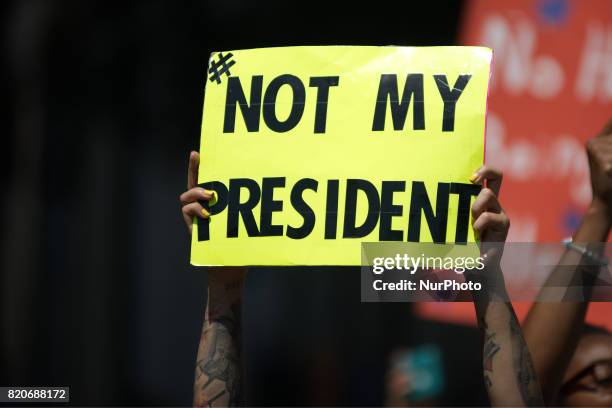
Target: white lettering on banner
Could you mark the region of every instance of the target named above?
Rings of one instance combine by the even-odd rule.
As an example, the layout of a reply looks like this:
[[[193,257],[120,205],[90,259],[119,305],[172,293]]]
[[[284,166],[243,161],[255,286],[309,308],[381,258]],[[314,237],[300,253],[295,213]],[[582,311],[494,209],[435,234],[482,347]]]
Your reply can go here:
[[[533,55],[537,42],[537,32],[532,22],[525,18],[518,18],[513,24],[501,15],[492,14],[488,17],[483,25],[481,37],[481,42],[494,50],[495,55],[494,74],[492,80],[492,87],[496,86],[499,81],[510,93],[519,94],[528,90],[535,98],[548,99],[557,96],[564,86],[565,76],[562,67],[556,59],[547,55]]]
[[[587,102],[591,101],[594,97],[598,96],[601,101],[606,102],[612,100],[612,28],[608,27],[607,29],[597,22],[592,22],[587,28],[585,43],[579,67],[575,89],[577,97],[581,100]]]
[[[487,124],[487,137],[486,154],[487,160],[502,168],[507,179],[520,182],[526,182],[535,178],[557,181],[567,179],[572,185],[570,196],[576,205],[584,206],[588,204],[591,198],[588,163],[582,142],[576,137],[569,135],[559,135],[553,138],[547,138],[550,142],[542,146],[535,144],[530,138],[514,136],[511,140],[507,140],[505,125],[500,116],[489,110]]]
[[[494,49],[495,55],[494,73],[492,81],[492,87],[503,85],[510,93],[517,94],[528,92],[533,96],[540,99],[549,99],[559,95],[565,84],[565,76],[562,65],[551,55],[536,55],[538,33],[534,23],[527,18],[519,17],[512,21],[502,15],[492,14],[484,22],[480,42]],[[596,97],[603,102],[612,101],[612,29],[594,20],[587,27],[583,48],[577,71],[576,81],[574,87],[579,101],[590,102]]]

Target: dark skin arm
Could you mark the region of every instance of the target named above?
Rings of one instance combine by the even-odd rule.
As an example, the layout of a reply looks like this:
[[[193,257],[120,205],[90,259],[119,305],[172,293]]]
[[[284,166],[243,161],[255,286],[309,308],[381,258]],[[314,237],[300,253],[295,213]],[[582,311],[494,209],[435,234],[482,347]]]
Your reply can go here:
[[[241,306],[246,272],[244,268],[210,268],[208,272],[208,299],[196,362],[193,404],[197,407],[229,406],[244,405],[242,380],[241,341]],[[189,162],[188,191],[180,195],[184,220],[191,234],[194,217],[199,217],[203,219],[208,218],[210,215],[197,200],[210,200],[213,196],[212,192],[197,187],[199,156],[197,152],[191,152]]]
[[[581,255],[575,251],[569,250],[564,254],[559,266],[552,271],[540,293],[540,299],[550,299],[555,297],[548,291],[553,281],[557,287],[580,280],[587,289],[579,295],[584,297],[584,301],[557,301],[535,302],[530,309],[524,324],[525,337],[532,353],[535,367],[541,382],[545,401],[549,404],[556,404],[563,377],[579,340],[587,309],[590,293],[588,289],[595,275],[593,268],[581,265]],[[587,143],[587,153],[589,161],[593,199],[573,237],[573,242],[597,252],[601,249],[600,243],[606,242],[612,223],[612,119],[599,134]]]
[[[198,407],[219,406],[231,406],[244,405],[242,381],[241,346],[241,305],[244,277],[244,269],[225,269],[223,270],[210,270],[209,276],[208,303],[205,314],[201,338],[197,355],[194,388],[194,406]]]
[[[472,177],[472,182],[485,184],[472,206],[473,227],[480,238],[482,255],[485,260],[485,270],[466,274],[466,278],[482,284],[482,290],[472,291],[479,329],[483,339],[483,374],[491,406],[544,406],[540,388],[527,345],[522,334],[521,328],[505,290],[503,275],[500,266],[501,257],[510,224],[508,219],[497,199],[501,185],[502,175],[500,171],[484,166]]]

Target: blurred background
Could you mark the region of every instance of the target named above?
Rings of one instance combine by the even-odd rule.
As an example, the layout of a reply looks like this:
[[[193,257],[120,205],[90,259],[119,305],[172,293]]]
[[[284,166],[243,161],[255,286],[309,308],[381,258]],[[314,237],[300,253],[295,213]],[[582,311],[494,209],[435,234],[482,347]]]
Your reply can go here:
[[[70,386],[74,405],[191,405],[195,358],[206,298],[206,273],[189,265],[189,243],[177,197],[186,187],[187,154],[198,147],[207,59],[211,51],[290,45],[425,45],[480,44],[493,46],[496,60],[488,120],[487,161],[507,171],[503,201],[513,220],[511,236],[514,241],[557,241],[572,232],[590,195],[582,142],[597,133],[612,111],[612,3],[605,0],[438,1],[357,3],[262,1],[182,1],[14,0],[1,3],[3,35],[1,72],[8,103],[2,111],[4,127],[2,173],[0,324],[0,385]],[[249,405],[379,405],[384,402],[385,380],[398,349],[428,346],[439,352],[440,386],[437,402],[443,405],[485,405],[478,340],[470,305],[360,304],[359,274],[349,268],[335,269],[251,270],[247,282],[244,317],[247,392]],[[608,303],[591,309],[593,322],[610,325]],[[528,202],[547,203],[528,208]]]

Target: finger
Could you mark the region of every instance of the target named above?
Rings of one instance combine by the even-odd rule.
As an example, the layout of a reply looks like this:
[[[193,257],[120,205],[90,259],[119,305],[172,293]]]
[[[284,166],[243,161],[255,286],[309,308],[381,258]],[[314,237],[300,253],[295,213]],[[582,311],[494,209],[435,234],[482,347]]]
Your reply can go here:
[[[195,187],[183,193],[179,197],[180,202],[183,206],[201,200],[210,201],[213,197],[213,191],[206,190],[200,187]]]
[[[488,231],[507,231],[509,228],[509,220],[507,216],[503,212],[501,213],[484,212],[477,218],[473,225],[474,230],[478,233],[482,240],[485,240],[485,236]]]
[[[499,196],[503,178],[503,172],[497,168],[491,167],[487,165],[484,165],[480,168],[470,177],[470,181],[475,184],[482,184],[489,188],[494,192],[496,196]]]
[[[191,217],[199,217],[203,219],[207,219],[210,217],[210,213],[198,202],[193,202],[182,207],[182,212],[187,215]]]
[[[492,190],[488,188],[483,188],[478,195],[473,204],[471,208],[472,218],[475,221],[482,213],[486,212],[501,213],[502,209],[496,196]]]
[[[182,212],[184,220],[190,232],[191,232],[194,217],[198,217],[202,219],[206,219],[210,218],[210,213],[204,208],[202,206],[199,202],[193,202],[182,207]]]
[[[195,151],[191,151],[189,158],[188,179],[187,189],[191,189],[196,187],[198,178],[199,157],[199,153]]]
[[[193,217],[186,212],[184,211],[182,211],[182,216],[183,214],[184,221],[188,229],[189,234],[193,233],[192,232],[193,221]]]

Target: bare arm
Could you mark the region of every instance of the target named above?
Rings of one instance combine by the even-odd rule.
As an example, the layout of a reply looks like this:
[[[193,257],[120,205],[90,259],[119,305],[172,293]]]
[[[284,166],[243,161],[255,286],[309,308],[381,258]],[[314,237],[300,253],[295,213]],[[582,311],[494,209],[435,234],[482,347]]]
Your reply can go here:
[[[208,272],[208,296],[201,337],[197,353],[194,386],[194,406],[201,407],[244,405],[242,381],[241,342],[241,305],[246,271],[242,268],[210,268]],[[211,216],[199,202],[210,200],[213,196],[212,192],[197,187],[199,156],[197,152],[191,152],[189,160],[188,181],[188,190],[180,196],[183,217],[190,234],[195,216],[205,219]]]
[[[544,403],[528,347],[523,337],[520,325],[514,312],[512,305],[507,299],[505,293],[488,292],[475,295],[475,306],[479,328],[483,337],[483,370],[485,382],[490,401],[492,406],[543,406]]]
[[[547,299],[549,287],[569,286],[571,282],[581,281],[585,291],[579,295],[584,295],[584,301],[537,302],[532,305],[524,323],[525,337],[533,356],[535,368],[541,381],[543,393],[547,403],[555,404],[564,375],[577,345],[588,306],[590,293],[589,288],[595,275],[593,268],[581,265],[581,255],[575,251],[567,251],[563,256],[559,266],[552,271],[540,293],[540,299]],[[600,134],[589,142],[587,149],[589,160],[593,193],[593,200],[573,237],[573,242],[596,251],[602,246],[596,244],[606,242],[612,223],[612,121],[610,121]]]
[[[242,382],[241,343],[241,306],[244,277],[244,270],[238,269],[212,270],[209,274],[208,304],[206,309],[202,332],[196,363],[194,390],[194,406],[199,407],[244,405],[244,400]]]
[[[487,182],[487,187],[482,189],[472,207],[473,227],[480,237],[482,254],[485,258],[485,269],[477,274],[468,274],[466,278],[482,283],[482,290],[473,292],[474,303],[479,327],[483,340],[483,374],[490,401],[492,406],[544,406],[540,388],[532,362],[529,350],[522,334],[521,328],[505,290],[503,275],[499,265],[509,226],[509,221],[497,199],[501,185],[501,172],[484,166],[477,173],[472,182],[481,183]]]

